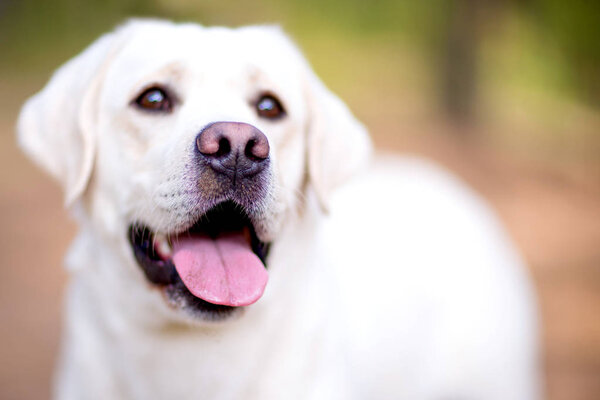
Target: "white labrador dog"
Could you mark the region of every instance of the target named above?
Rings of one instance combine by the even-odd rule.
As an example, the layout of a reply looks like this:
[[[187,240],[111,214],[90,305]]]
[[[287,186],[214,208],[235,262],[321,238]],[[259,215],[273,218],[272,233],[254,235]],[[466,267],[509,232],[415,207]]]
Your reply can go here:
[[[18,125],[20,145],[32,159],[60,181],[80,228],[66,261],[72,277],[68,289],[66,325],[55,396],[60,399],[532,399],[538,396],[536,361],[536,313],[531,288],[519,258],[493,214],[477,196],[450,175],[420,160],[384,158],[369,164],[370,144],[365,129],[315,76],[299,52],[278,29],[269,27],[211,28],[153,20],[134,20],[106,35],[58,70],[44,89],[25,104]],[[341,185],[354,174],[354,182]]]

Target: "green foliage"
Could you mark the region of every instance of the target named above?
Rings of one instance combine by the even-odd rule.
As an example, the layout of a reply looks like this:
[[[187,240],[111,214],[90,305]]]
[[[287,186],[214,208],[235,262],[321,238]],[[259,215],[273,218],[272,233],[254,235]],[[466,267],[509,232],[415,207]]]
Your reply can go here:
[[[571,1],[551,0],[534,0],[528,9],[528,14],[533,22],[546,39],[547,46],[555,48],[562,52],[567,60],[571,75],[570,82],[584,98],[600,106],[600,2],[596,1],[576,0]]]
[[[485,4],[487,12],[478,23],[484,26],[477,41],[479,68],[489,68],[476,76],[491,80],[504,64],[514,70],[507,76],[513,84],[543,87],[547,91],[579,98],[594,104],[600,104],[600,2],[580,0],[567,2],[559,0],[495,1],[475,3],[468,0],[426,0],[422,1],[400,0],[226,0],[4,0],[0,5],[0,73],[19,73],[49,71],[84,47],[96,37],[131,16],[156,16],[181,20],[194,20],[205,24],[239,25],[251,23],[279,23],[296,38],[314,63],[328,73],[336,63],[331,61],[341,47],[356,54],[355,61],[367,54],[369,48],[380,48],[390,54],[390,65],[396,65],[397,52],[410,48],[436,66],[446,41],[449,18],[460,1],[464,4]],[[367,65],[374,70],[386,69],[385,65]],[[385,57],[374,57],[375,62],[386,63]],[[522,26],[511,34],[505,33],[516,25]],[[436,67],[422,73],[438,74]],[[486,29],[487,23],[501,28]]]

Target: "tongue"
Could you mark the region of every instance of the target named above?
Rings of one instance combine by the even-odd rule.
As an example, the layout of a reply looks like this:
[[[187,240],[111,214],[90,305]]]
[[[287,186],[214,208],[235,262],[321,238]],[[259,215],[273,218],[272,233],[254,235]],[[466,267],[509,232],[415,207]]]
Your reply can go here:
[[[204,235],[179,238],[173,245],[173,262],[178,273],[188,290],[196,296],[210,303],[231,306],[242,306],[249,305],[257,301],[263,294],[268,278],[268,274],[261,260],[254,254],[241,233],[227,233],[214,239]]]

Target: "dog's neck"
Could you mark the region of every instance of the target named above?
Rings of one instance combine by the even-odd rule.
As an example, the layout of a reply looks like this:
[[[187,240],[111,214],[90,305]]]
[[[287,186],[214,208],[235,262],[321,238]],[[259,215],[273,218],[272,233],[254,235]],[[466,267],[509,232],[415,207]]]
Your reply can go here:
[[[325,313],[314,313],[315,309],[336,306],[320,304],[318,289],[331,290],[331,283],[324,275],[325,265],[317,265],[302,258],[303,254],[314,254],[317,249],[301,249],[295,254],[289,254],[290,241],[317,247],[319,242],[314,229],[314,220],[306,223],[289,224],[272,248],[271,259],[281,270],[271,270],[269,286],[262,299],[246,309],[237,317],[217,323],[187,323],[178,319],[163,299],[159,289],[142,281],[141,273],[127,246],[118,240],[108,243],[107,239],[92,235],[93,230],[82,230],[73,244],[68,259],[69,268],[73,273],[69,289],[65,348],[62,362],[66,364],[66,374],[83,374],[82,379],[66,379],[72,382],[90,382],[115,389],[115,397],[138,397],[135,387],[128,387],[129,382],[145,382],[156,391],[165,390],[163,398],[172,398],[181,390],[186,397],[195,392],[202,398],[220,398],[218,394],[239,391],[237,398],[252,398],[252,392],[259,398],[286,382],[307,382],[293,375],[306,374],[320,380],[343,371],[317,371],[319,365],[341,365],[323,360],[339,356],[334,332],[326,327],[332,326],[334,321],[324,319]],[[275,374],[282,377],[279,382],[257,378],[264,374]],[[289,281],[309,283],[304,287],[282,284]],[[289,353],[310,353],[315,357],[296,357]],[[165,376],[172,380],[175,375],[180,382],[164,382]],[[111,264],[121,265],[123,269],[107,268]],[[174,370],[177,374],[164,374],[165,369]],[[312,217],[305,212],[302,217],[303,221]],[[297,388],[299,393],[307,388]]]

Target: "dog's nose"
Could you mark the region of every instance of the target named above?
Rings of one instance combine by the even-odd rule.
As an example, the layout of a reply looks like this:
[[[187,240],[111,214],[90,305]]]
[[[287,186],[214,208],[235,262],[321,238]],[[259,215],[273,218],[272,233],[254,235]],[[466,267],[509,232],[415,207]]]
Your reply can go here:
[[[230,176],[240,175],[244,176],[253,175],[263,169],[268,158],[270,149],[267,137],[257,128],[249,124],[237,122],[215,122],[204,128],[196,138],[196,145],[198,150],[203,157],[216,172]]]

